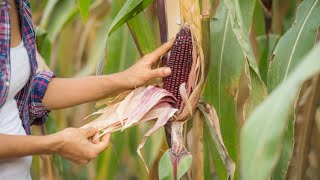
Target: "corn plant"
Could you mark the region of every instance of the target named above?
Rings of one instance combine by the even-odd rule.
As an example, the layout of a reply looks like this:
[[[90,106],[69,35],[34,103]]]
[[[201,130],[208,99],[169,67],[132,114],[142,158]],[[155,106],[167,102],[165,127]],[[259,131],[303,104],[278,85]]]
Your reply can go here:
[[[172,71],[172,75],[164,79],[163,89],[155,86],[142,87],[126,93],[122,98],[118,96],[110,104],[105,100],[106,107],[93,114],[103,114],[92,122],[84,127],[96,127],[102,131],[102,135],[106,133],[118,131],[140,123],[152,120],[156,118],[157,120],[153,128],[148,131],[145,135],[137,150],[138,154],[142,157],[140,150],[144,145],[147,137],[166,124],[168,142],[171,148],[163,155],[170,157],[170,164],[165,160],[159,168],[170,167],[167,175],[159,173],[161,178],[170,177],[175,179],[179,179],[184,175],[191,163],[191,156],[184,146],[183,127],[186,121],[192,118],[194,111],[197,109],[199,100],[204,83],[205,76],[204,67],[205,58],[209,58],[208,52],[204,53],[201,46],[202,41],[200,11],[199,1],[191,1],[180,3],[182,27],[180,31],[177,35],[172,49],[168,57],[164,58],[163,65],[171,67]],[[212,116],[207,115],[210,121],[209,125],[213,128],[217,120]],[[127,1],[124,7],[128,5],[135,6],[139,6],[138,1]],[[118,22],[116,20],[111,26],[108,34],[112,33]],[[122,9],[115,19],[122,19]],[[211,106],[206,106],[202,112],[206,114],[206,110],[210,110]],[[98,74],[102,64],[103,67],[104,58],[102,58],[102,62],[99,63]],[[209,32],[209,26],[207,25],[203,32]],[[203,1],[208,5],[210,5],[210,2]],[[223,145],[221,137],[219,143]],[[132,14],[126,10],[123,11],[127,13]],[[157,8],[165,8],[163,6]],[[104,104],[103,102],[98,104]]]
[[[306,174],[307,144],[317,104],[320,96],[318,75],[320,70],[319,58],[320,52],[319,37],[320,15],[320,0],[288,1],[266,0],[203,0],[199,1],[195,0],[123,0],[111,1],[93,0],[65,1],[47,1],[37,29],[39,50],[52,66],[56,64],[62,66],[57,70],[78,76],[93,74],[111,73],[120,71],[134,63],[136,59],[153,51],[157,46],[171,38],[176,38],[176,42],[170,53],[162,57],[162,63],[158,66],[170,66],[174,73],[166,79],[150,83],[145,87],[141,87],[98,102],[102,108],[95,113],[102,115],[86,125],[97,127],[104,132],[114,132],[112,146],[102,154],[91,168],[96,169],[92,178],[101,179],[114,179],[136,177],[140,179],[154,178],[165,179],[272,179],[306,179]],[[86,65],[71,73],[64,67],[62,62],[55,62],[55,44],[63,28],[75,21],[86,24],[82,34],[87,36],[80,40],[78,57],[88,59]],[[139,103],[147,94],[157,98],[146,99],[148,106],[143,113],[139,111]],[[123,159],[129,160],[130,168],[123,169]],[[94,23],[99,20],[100,24],[96,30],[90,29]],[[94,44],[89,50],[85,50],[86,43]],[[144,157],[142,161],[136,158],[136,146],[139,156]],[[94,32],[94,40],[89,41],[90,32]],[[298,114],[300,109],[304,109],[304,114]],[[161,106],[157,106],[160,102],[166,102]],[[156,123],[150,126],[149,120]],[[129,153],[125,150],[128,144]],[[144,152],[140,151],[145,144]]]

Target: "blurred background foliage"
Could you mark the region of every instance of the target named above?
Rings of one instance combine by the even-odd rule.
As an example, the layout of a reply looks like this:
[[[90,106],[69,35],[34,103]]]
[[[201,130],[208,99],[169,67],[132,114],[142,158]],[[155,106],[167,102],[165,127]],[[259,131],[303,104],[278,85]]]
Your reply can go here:
[[[33,20],[36,27],[38,49],[51,70],[59,77],[76,77],[94,75],[102,52],[105,46],[104,41],[113,20],[125,2],[125,0],[91,0],[88,18],[82,19],[76,0],[30,0],[33,14]],[[144,132],[151,127],[150,123],[131,128],[126,131],[112,134],[112,141],[108,149],[95,160],[86,165],[77,165],[69,162],[56,155],[51,156],[45,155],[34,157],[32,168],[32,176],[35,180],[40,179],[157,179],[158,161],[167,148],[163,129],[151,136],[144,148],[143,153],[150,171],[149,175],[135,151]],[[160,45],[159,30],[155,3],[152,3],[146,10],[131,20],[132,22],[123,25],[112,34],[108,40],[107,61],[104,72],[108,74],[118,72],[128,67],[137,61],[141,55],[151,51],[156,47]],[[272,29],[265,28],[265,10],[260,1],[255,4],[250,35],[250,39],[254,55],[258,62],[262,80],[267,84],[268,64],[274,48],[279,38],[293,25],[298,4],[302,1],[286,0],[274,0],[272,8]],[[75,107],[52,112],[46,125],[42,127],[33,127],[33,134],[50,134],[61,130],[69,126],[78,127],[85,123],[84,118],[89,114],[95,111],[94,103],[88,103]],[[244,76],[244,70],[241,64],[235,72],[234,76],[240,79],[239,84],[239,93],[236,102],[231,99],[225,103],[232,106],[225,110],[224,114],[229,114],[239,121],[233,123],[228,121],[222,127],[223,133],[234,133],[238,140],[237,124],[242,125],[243,121],[242,113],[247,95],[247,82]],[[214,148],[210,148],[210,143],[205,143],[204,150],[205,162],[204,169],[206,177],[217,177],[217,172],[212,168],[213,162],[209,159],[218,160],[213,151]],[[136,47],[131,28],[137,28],[133,25],[138,25],[148,41],[146,46],[151,47],[143,52]],[[319,171],[318,157],[316,152],[320,151],[317,145],[308,150],[315,161],[307,162],[308,174]],[[212,17],[211,30],[211,51],[217,54],[221,51],[215,47],[215,42],[219,43],[218,34],[214,37],[214,33],[219,33],[219,25]],[[204,97],[210,104],[215,104],[214,94],[217,87],[213,84],[208,83]],[[216,75],[213,71],[217,65],[213,59],[211,65],[208,82],[216,82]],[[212,0],[212,14],[216,15],[218,0]],[[241,54],[241,50],[230,53],[230,64],[237,53]],[[313,129],[310,137],[317,137],[318,130]],[[229,148],[230,154],[236,156],[238,150]],[[235,37],[230,36],[230,42],[236,41]],[[220,9],[221,16],[226,12]],[[204,142],[208,141],[204,134]],[[228,148],[228,139],[225,144]],[[228,47],[231,49],[240,47]],[[205,135],[207,130],[203,129]],[[319,114],[316,119],[320,119]],[[267,44],[267,35],[269,36]],[[320,111],[316,111],[318,115]]]

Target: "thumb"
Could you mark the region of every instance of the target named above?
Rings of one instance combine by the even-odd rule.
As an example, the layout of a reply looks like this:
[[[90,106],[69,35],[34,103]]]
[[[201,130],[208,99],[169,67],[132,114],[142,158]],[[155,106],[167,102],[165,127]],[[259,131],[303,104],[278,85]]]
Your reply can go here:
[[[168,67],[164,67],[156,69],[155,69],[151,71],[152,77],[155,78],[161,78],[169,76],[171,73],[171,69]]]
[[[98,132],[97,128],[90,127],[88,128],[83,129],[84,131],[85,136],[88,138],[92,137],[93,136]]]

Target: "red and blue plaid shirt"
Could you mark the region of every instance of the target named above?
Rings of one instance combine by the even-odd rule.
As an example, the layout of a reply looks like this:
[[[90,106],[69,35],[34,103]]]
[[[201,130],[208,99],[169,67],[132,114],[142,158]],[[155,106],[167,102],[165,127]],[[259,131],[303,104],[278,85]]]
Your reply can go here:
[[[54,76],[52,72],[44,72],[46,71],[37,72],[36,50],[35,37],[35,32],[33,28],[32,18],[30,8],[29,0],[15,0],[20,18],[22,38],[28,54],[31,68],[31,74],[29,80],[21,91],[15,96],[23,126],[27,134],[30,134],[30,126],[34,124],[40,125],[44,123],[48,116],[48,112],[42,102],[45,93],[49,82]],[[0,0],[0,108],[3,106],[7,98],[10,82],[11,71],[10,70],[10,20],[9,11],[10,5],[8,0]]]

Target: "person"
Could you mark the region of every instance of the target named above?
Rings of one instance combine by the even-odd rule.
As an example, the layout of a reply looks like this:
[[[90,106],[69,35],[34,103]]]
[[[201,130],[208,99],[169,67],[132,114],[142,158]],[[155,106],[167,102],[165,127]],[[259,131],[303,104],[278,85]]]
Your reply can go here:
[[[28,0],[0,0],[0,118],[0,179],[31,179],[30,173],[31,159],[31,155],[48,154],[57,154],[75,163],[85,164],[96,157],[101,152],[107,148],[111,134],[104,135],[101,140],[90,140],[99,135],[98,129],[90,128],[67,128],[54,134],[42,136],[34,136],[30,135],[30,125],[40,125],[45,122],[50,110],[65,108],[100,99],[116,92],[131,89],[144,84],[148,81],[154,78],[161,78],[170,75],[171,71],[170,68],[164,68],[152,69],[152,67],[160,58],[164,54],[172,47],[173,41],[171,40],[153,52],[143,57],[135,64],[123,72],[107,75],[83,77],[84,78],[56,78],[52,72],[38,70],[37,61],[43,61],[36,48],[35,39],[35,33],[33,28],[30,7]]]

